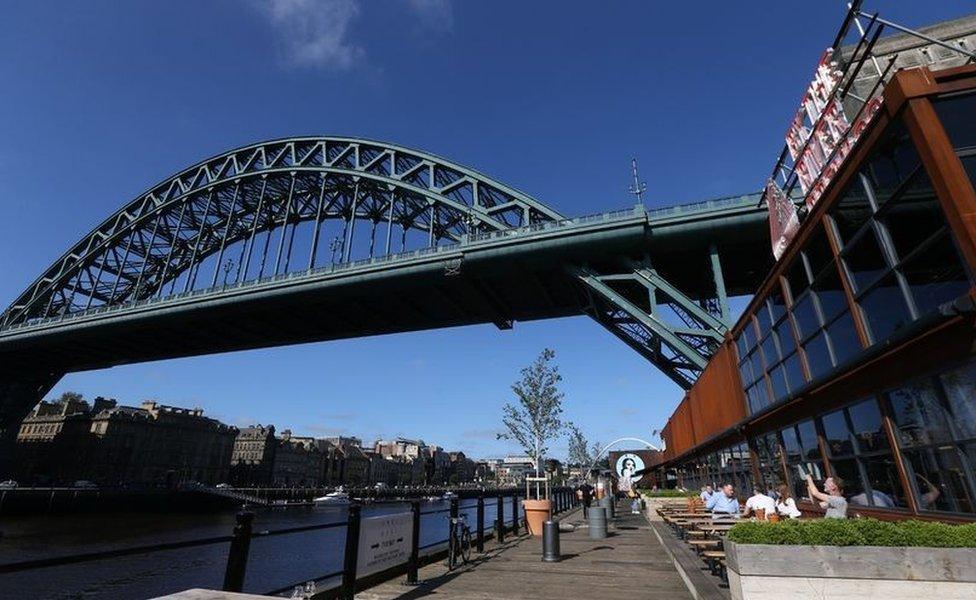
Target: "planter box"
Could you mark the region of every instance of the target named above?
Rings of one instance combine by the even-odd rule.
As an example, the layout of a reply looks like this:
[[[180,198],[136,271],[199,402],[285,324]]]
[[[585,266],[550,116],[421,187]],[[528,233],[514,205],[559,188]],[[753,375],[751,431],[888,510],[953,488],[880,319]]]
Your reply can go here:
[[[930,598],[941,600],[976,599],[976,548],[926,548],[914,547],[749,545],[727,542],[725,546],[730,589],[732,600],[745,600],[795,597],[799,594],[824,600],[883,598],[887,600],[920,600]]]

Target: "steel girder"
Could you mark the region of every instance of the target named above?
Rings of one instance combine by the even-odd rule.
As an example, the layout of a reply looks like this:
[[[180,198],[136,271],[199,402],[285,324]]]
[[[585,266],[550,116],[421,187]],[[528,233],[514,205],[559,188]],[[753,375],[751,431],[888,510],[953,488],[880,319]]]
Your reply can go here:
[[[721,271],[716,258],[712,264],[718,268],[713,273],[716,284],[716,298],[695,302],[646,264],[630,264],[615,272],[601,274],[586,266],[579,267],[569,266],[566,270],[581,283],[584,310],[587,314],[644,357],[684,389],[690,388],[721,343],[727,330],[728,311]]]
[[[332,241],[333,263],[457,241],[464,235],[522,226],[562,218],[558,213],[528,196],[469,169],[422,152],[388,144],[350,138],[310,137],[279,140],[240,148],[198,163],[153,187],[99,225],[53,264],[0,316],[0,328],[37,319],[217,285],[222,267],[224,284],[232,274],[235,281],[315,267],[324,222],[340,221],[342,231]],[[296,228],[304,222],[315,222],[306,263],[291,261]],[[198,281],[202,261],[214,256],[213,273]],[[371,230],[368,243],[354,232],[358,221]]]

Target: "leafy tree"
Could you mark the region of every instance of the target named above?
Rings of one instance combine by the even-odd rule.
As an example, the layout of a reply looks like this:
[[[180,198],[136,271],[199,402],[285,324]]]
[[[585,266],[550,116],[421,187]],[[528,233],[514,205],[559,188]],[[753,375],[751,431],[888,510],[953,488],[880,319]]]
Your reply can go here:
[[[593,455],[590,451],[588,442],[582,431],[574,423],[568,423],[567,428],[569,432],[568,445],[568,460],[570,464],[575,464],[579,465],[583,468],[588,468],[593,460]]]
[[[553,350],[545,348],[531,365],[522,369],[520,380],[510,386],[517,399],[517,404],[506,404],[503,409],[503,422],[509,433],[498,434],[498,439],[509,439],[518,442],[528,456],[532,458],[535,466],[536,476],[540,475],[542,459],[548,451],[548,442],[559,436],[564,426],[561,418],[563,393],[558,390],[558,385],[561,380],[557,365],[551,364],[556,355]]]
[[[82,401],[83,397],[81,393],[70,391],[65,391],[60,397],[60,401],[65,402],[78,401]]]

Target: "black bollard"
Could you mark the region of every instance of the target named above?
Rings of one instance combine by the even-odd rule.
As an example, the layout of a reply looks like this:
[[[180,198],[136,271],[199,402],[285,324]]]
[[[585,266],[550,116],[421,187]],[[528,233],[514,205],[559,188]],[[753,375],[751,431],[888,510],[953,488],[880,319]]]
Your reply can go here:
[[[559,523],[551,520],[543,522],[543,556],[542,560],[545,562],[557,562],[561,559],[559,535]]]
[[[476,514],[477,524],[477,529],[476,548],[477,552],[482,553],[484,552],[484,512],[485,506],[483,494],[480,494],[477,499],[477,510]]]
[[[223,586],[223,591],[236,592],[242,592],[246,572],[249,548],[252,532],[252,525],[254,517],[254,513],[243,511],[237,514],[236,521],[227,561]]]

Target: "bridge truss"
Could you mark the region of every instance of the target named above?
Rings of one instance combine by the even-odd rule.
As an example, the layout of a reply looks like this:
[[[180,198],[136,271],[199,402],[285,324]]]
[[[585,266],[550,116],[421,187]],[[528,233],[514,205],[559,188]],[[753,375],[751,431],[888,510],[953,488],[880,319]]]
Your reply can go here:
[[[490,233],[568,221],[557,212],[529,196],[464,167],[423,152],[367,140],[333,137],[304,137],[260,143],[228,152],[184,169],[133,200],[89,233],[51,266],[0,315],[0,342],[5,332],[105,308],[270,279],[283,275],[413,250],[456,244]],[[566,263],[566,274],[579,284],[580,308],[685,388],[691,385],[725,334],[728,310],[716,252],[712,266],[716,282],[714,298],[694,301],[658,273],[646,257],[642,262],[621,256],[617,269]]]

